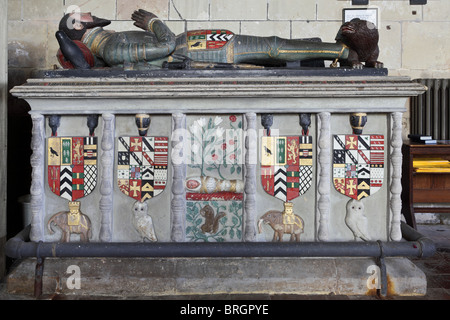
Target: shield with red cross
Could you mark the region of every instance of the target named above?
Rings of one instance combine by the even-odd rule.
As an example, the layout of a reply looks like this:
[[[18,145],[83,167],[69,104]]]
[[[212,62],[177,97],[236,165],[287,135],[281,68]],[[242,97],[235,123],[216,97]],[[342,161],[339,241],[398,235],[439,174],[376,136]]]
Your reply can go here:
[[[372,195],[379,190],[382,186],[384,178],[384,135],[333,135],[333,182],[336,190],[341,193],[353,199],[359,200]]]
[[[168,162],[168,137],[139,137],[119,137],[117,151],[117,180],[120,191],[126,195],[138,201],[143,202],[158,195],[164,191],[167,182]]]

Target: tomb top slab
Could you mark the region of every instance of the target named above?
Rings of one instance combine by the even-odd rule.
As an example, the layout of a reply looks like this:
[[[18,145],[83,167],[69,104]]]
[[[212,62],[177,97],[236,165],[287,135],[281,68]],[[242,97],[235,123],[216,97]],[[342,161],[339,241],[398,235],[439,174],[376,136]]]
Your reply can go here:
[[[177,70],[167,69],[137,70],[127,70],[115,68],[93,69],[88,70],[76,69],[52,70],[39,70],[35,71],[33,77],[44,78],[66,78],[70,77],[83,78],[101,77],[116,78],[226,78],[249,77],[253,78],[276,77],[363,77],[388,76],[388,69],[384,68],[365,68],[361,69],[339,68],[325,68],[311,67],[291,68],[287,67],[285,68],[225,69],[181,69]]]
[[[318,74],[312,77],[308,70],[279,70],[174,70],[135,71],[99,70],[43,71],[37,73],[23,85],[14,88],[10,91],[14,96],[27,100],[33,112],[48,114],[111,113],[115,114],[140,112],[165,114],[181,112],[186,113],[217,113],[232,112],[236,113],[257,112],[285,113],[294,112],[320,112],[343,113],[358,111],[371,113],[398,112],[406,112],[404,100],[400,104],[398,99],[419,95],[425,91],[426,87],[411,80],[407,77],[394,77],[377,75],[373,68],[372,75],[365,74],[368,70],[331,69],[334,75]],[[58,99],[58,103],[48,103],[48,99]],[[95,104],[85,102],[87,100],[96,100]],[[338,72],[347,76],[337,76]]]

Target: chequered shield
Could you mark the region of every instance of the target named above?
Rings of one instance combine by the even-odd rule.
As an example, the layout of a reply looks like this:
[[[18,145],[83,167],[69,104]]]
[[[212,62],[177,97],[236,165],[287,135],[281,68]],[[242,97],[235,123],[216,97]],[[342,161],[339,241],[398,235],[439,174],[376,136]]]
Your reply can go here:
[[[312,165],[313,159],[312,140],[312,136],[275,136],[277,137],[263,136],[261,146],[261,179],[264,190],[269,194],[283,201],[290,201],[305,193],[310,188],[312,181]]]
[[[164,191],[167,182],[168,162],[168,137],[118,137],[117,176],[117,180],[120,191],[136,200],[143,202],[158,195]]]
[[[345,195],[354,199],[359,200],[374,194],[382,187],[384,176],[384,135],[334,135],[333,140],[333,182],[336,190]]]
[[[52,192],[57,195],[70,201],[74,201],[90,194],[95,189],[97,178],[97,137],[48,137],[47,160],[47,165],[48,183]]]

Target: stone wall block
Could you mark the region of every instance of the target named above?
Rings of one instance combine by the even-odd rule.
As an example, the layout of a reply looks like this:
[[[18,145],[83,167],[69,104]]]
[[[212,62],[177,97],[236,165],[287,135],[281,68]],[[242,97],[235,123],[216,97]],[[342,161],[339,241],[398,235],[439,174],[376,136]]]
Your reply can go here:
[[[403,49],[402,54],[402,67],[406,69],[436,69],[434,70],[444,69],[449,70],[450,63],[448,34],[442,30],[450,30],[450,22],[409,22],[407,23],[403,23],[402,30],[402,45]]]
[[[426,6],[423,6],[423,20],[426,21],[446,21],[448,22],[450,18],[450,6],[448,0],[434,0],[432,1],[428,1]]]
[[[379,17],[384,21],[418,21],[422,20],[422,8],[425,6],[419,5],[410,5],[409,1],[371,1],[370,4],[375,6],[379,8]]]
[[[8,3],[8,15],[7,13],[8,20],[21,20],[22,16],[22,0],[9,0]]]
[[[290,21],[253,21],[249,22],[241,22],[241,33],[244,34],[260,36],[278,36],[284,38],[290,38]]]
[[[343,1],[338,1],[320,0],[316,0],[317,6],[317,13],[316,20],[335,20],[342,21],[342,8],[356,8],[351,5],[351,0]]]
[[[63,5],[63,1],[59,0],[22,0],[23,20],[57,20],[61,18],[63,14],[64,10]]]
[[[321,38],[323,42],[335,42],[335,38],[341,25],[341,21],[309,21],[311,22],[303,21],[292,21],[292,38],[304,38],[317,37]]]
[[[52,69],[54,65],[61,67],[57,59],[57,53],[59,49],[59,44],[55,36],[55,34],[59,27],[59,21],[48,21],[47,24],[47,35],[46,58],[46,68],[51,69]]]
[[[267,20],[267,1],[255,0],[242,1],[240,0],[215,0],[211,2],[211,6],[210,10],[211,20]]]
[[[178,20],[182,19],[189,20],[209,20],[209,0],[174,0],[170,2],[169,15],[169,19],[174,20]]]
[[[315,1],[308,1],[286,0],[268,0],[268,20],[315,20],[316,16],[316,5]]]
[[[78,6],[81,10],[81,12],[91,12],[93,15],[107,19],[114,20],[116,19],[116,0],[66,0],[64,9],[67,10],[71,6]]]
[[[233,32],[237,34],[241,34],[241,23],[238,21],[188,21],[187,24],[187,30],[211,29],[225,29]]]
[[[168,19],[169,9],[169,0],[154,0],[150,1],[146,0],[117,0],[117,20],[131,20],[131,16],[134,11],[138,9],[143,9],[153,13],[160,18],[164,20]]]
[[[391,70],[394,69],[401,69],[401,53],[402,49],[401,38],[402,28],[400,22],[385,22],[383,21],[379,29],[380,38],[379,43],[380,52],[379,57],[379,61],[383,62],[385,67]]]
[[[47,29],[47,23],[42,21],[9,21],[8,26],[8,53],[9,59],[8,63],[9,67],[26,68],[46,68]]]

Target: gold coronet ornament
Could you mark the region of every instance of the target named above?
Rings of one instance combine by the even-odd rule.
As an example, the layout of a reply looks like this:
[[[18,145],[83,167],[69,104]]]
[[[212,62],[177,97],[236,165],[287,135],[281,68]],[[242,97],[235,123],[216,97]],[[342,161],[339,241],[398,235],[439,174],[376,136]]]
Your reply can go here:
[[[80,211],[80,207],[81,203],[77,201],[73,202],[69,202],[68,222],[68,225],[71,226],[78,226],[80,223],[80,216],[81,218]]]

